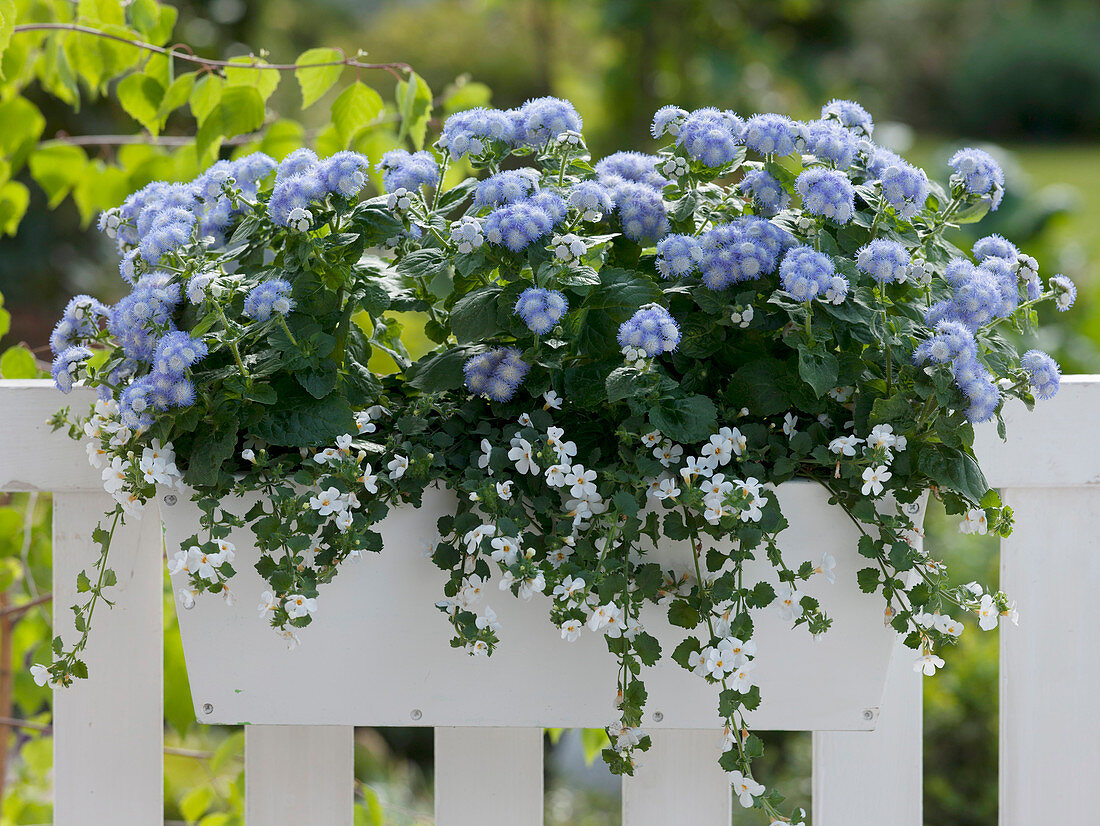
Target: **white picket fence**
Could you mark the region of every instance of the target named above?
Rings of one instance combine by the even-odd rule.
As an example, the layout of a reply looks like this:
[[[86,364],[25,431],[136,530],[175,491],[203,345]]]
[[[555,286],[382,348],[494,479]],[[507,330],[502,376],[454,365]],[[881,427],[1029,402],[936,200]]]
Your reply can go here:
[[[1100,457],[1100,376],[1065,377],[1060,395],[1028,415],[1020,405],[1007,411],[1008,443],[1002,444],[991,427],[980,429],[978,452],[988,477],[1016,513],[1017,531],[1001,544],[1002,585],[1020,604],[1021,625],[1000,632],[1000,821],[1003,826],[1097,822],[1093,777],[1100,768],[1100,716],[1094,711],[1100,664],[1095,652],[1100,621],[1092,601],[1100,592]],[[116,540],[111,561],[118,574],[117,607],[100,615],[86,655],[93,678],[54,695],[55,819],[57,826],[147,826],[162,822],[163,793],[162,654],[163,547],[157,510],[153,506],[143,520],[131,523]],[[922,825],[921,683],[908,658],[896,657],[888,679],[885,703],[875,732],[814,732],[813,819],[814,826],[918,826]],[[54,492],[54,599],[56,628],[69,627],[77,572],[92,561],[90,530],[109,503],[80,447],[46,427],[45,420],[64,402],[47,381],[0,381],[0,490]],[[351,727],[246,726],[246,814],[248,826],[351,826],[353,782]],[[538,728],[436,728],[436,823],[444,826],[539,826],[543,816],[543,734]],[[729,824],[731,789],[714,762],[715,732],[659,730],[638,778],[623,780],[623,826]],[[84,404],[89,397],[78,390],[63,403]]]

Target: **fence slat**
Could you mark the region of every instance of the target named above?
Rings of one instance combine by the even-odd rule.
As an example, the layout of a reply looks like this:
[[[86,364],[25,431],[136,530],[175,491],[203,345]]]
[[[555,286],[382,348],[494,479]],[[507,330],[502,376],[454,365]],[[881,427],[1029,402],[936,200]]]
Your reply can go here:
[[[543,728],[503,728],[435,727],[435,826],[540,826],[543,822]]]
[[[349,726],[294,726],[246,725],[245,730],[245,826],[285,826],[289,824],[310,824],[314,826],[351,826],[353,821],[354,775],[353,755],[354,729]]]
[[[1002,497],[1015,513],[1015,532],[1001,544],[1001,588],[1021,606],[1019,627],[1008,625],[1000,630],[1000,826],[1028,826],[1046,822],[1096,823],[1096,767],[1100,765],[1100,718],[1096,713],[1096,688],[1100,681],[1100,662],[1095,653],[1096,612],[1089,607],[1100,589],[1100,536],[1095,529],[1100,508],[1100,487],[1064,489],[1003,489]]]
[[[652,742],[651,750],[640,755],[639,766],[634,777],[624,777],[622,781],[622,822],[624,826],[665,826],[676,823],[689,823],[693,826],[728,826],[731,816],[731,787],[727,775],[718,765],[721,749],[721,732],[717,730],[648,729]]]
[[[146,826],[163,820],[163,548],[159,512],[155,501],[148,504],[142,520],[132,520],[116,532],[108,560],[119,580],[105,595],[116,603],[113,610],[102,604],[96,609],[91,636],[84,654],[91,677],[54,692],[54,753],[55,781],[54,824],[62,826]],[[54,630],[70,643],[75,635],[71,605],[77,604],[76,578],[79,571],[93,564],[99,554],[91,539],[92,530],[113,501],[102,493],[56,493],[53,508],[53,582]]]
[[[887,675],[882,708],[875,731],[866,732],[813,732],[813,826],[921,826],[923,790],[922,743],[922,676],[913,670],[916,653],[899,644]]]

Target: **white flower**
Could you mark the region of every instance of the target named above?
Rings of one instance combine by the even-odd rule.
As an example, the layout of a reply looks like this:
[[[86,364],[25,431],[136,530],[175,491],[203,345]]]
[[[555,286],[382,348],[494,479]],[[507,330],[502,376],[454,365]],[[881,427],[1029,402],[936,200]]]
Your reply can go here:
[[[868,468],[863,471],[862,478],[864,483],[862,487],[862,494],[877,497],[883,492],[883,484],[892,477],[892,473],[888,470],[886,466],[881,465],[873,468]]]
[[[315,613],[317,609],[317,600],[314,598],[308,598],[301,594],[290,594],[286,599],[284,603],[285,610],[291,618],[298,618]]]
[[[491,540],[491,545],[494,550],[491,553],[491,557],[494,561],[501,562],[510,566],[517,560],[520,549],[517,539],[510,537],[498,537]]]
[[[322,516],[326,516],[344,510],[343,504],[344,504],[343,498],[338,489],[334,487],[329,487],[328,489],[317,494],[309,499],[308,503],[311,509],[315,510]]]
[[[701,451],[701,456],[709,458],[713,458],[717,465],[725,465],[729,463],[736,451],[734,441],[730,436],[719,433],[711,436],[708,443],[704,445]]]
[[[733,444],[733,451],[736,456],[742,456],[747,447],[747,437],[744,436],[739,429],[735,428],[721,428],[720,433],[728,436]]]
[[[893,433],[892,426],[888,424],[881,424],[875,426],[867,438],[868,447],[888,449],[894,446],[897,442],[897,438]]]
[[[988,525],[986,513],[984,509],[969,509],[964,516],[963,520],[959,526],[959,532],[966,534],[976,534],[985,535],[988,531]]]
[[[839,403],[843,404],[850,399],[854,392],[855,388],[851,386],[843,386],[832,389],[828,393],[829,396]]]
[[[521,438],[516,445],[509,450],[508,458],[515,463],[515,467],[518,473],[537,475],[539,472],[539,467],[534,459],[532,445],[526,440]]]
[[[369,409],[355,413],[355,419],[360,435],[365,435],[373,433],[377,430],[376,426],[372,421],[372,417]]]
[[[704,494],[704,498],[708,505],[715,505],[721,503],[729,493],[733,492],[734,486],[733,482],[725,480],[724,474],[714,474],[700,485]]]
[[[476,627],[481,630],[489,629],[494,632],[498,632],[502,629],[502,625],[498,620],[495,612],[490,606],[486,605],[485,614],[476,618],[475,623]]]
[[[923,673],[926,677],[934,675],[937,669],[943,667],[945,663],[943,659],[931,652],[927,652],[917,659],[914,665],[914,670],[919,673]]]
[[[308,210],[300,207],[296,207],[289,213],[288,220],[288,226],[297,232],[304,233],[309,230],[313,216]]]
[[[834,438],[829,444],[828,449],[833,453],[837,455],[850,456],[854,456],[856,452],[855,448],[863,441],[854,435],[850,435]]]
[[[656,448],[660,446],[662,438],[662,434],[657,429],[641,436],[643,446],[650,448]]]
[[[247,448],[241,451],[241,458],[246,461],[253,463],[257,460],[254,452],[251,448]]]
[[[960,636],[964,628],[963,624],[948,615],[937,613],[934,618],[934,623],[937,630],[954,637]]]
[[[707,504],[703,514],[706,521],[711,524],[716,525],[720,523],[723,518],[730,513],[722,503],[719,501]]]
[[[460,605],[467,608],[479,601],[483,593],[485,582],[478,574],[472,574],[464,580],[464,583],[457,596]]]
[[[332,462],[338,461],[340,457],[339,452],[334,448],[326,448],[318,452],[313,458],[315,462],[322,465],[326,465]]]
[[[30,667],[30,672],[36,685],[41,686],[45,686],[51,679],[47,667],[41,664],[35,664]]]
[[[754,316],[754,307],[750,305],[740,310],[736,310],[732,312],[730,318],[732,323],[736,324],[739,328],[747,328],[751,322]]]
[[[998,626],[999,618],[999,613],[994,601],[994,597],[990,594],[985,594],[982,598],[979,606],[977,612],[979,619],[979,627],[983,630],[990,630],[994,629]]]
[[[563,599],[567,601],[583,593],[587,586],[585,580],[580,577],[574,578],[568,574],[554,589],[552,594],[555,599]]]
[[[368,463],[360,476],[358,481],[360,481],[368,492],[374,494],[378,493],[377,482],[377,476],[373,473],[371,465]]]
[[[754,666],[754,662],[743,657],[738,657],[739,661],[736,667],[732,672],[730,682],[727,684],[729,688],[742,693],[748,692],[754,684],[751,677],[751,672]]]
[[[177,593],[178,598],[182,607],[186,609],[190,609],[194,607],[195,603],[195,597],[198,592],[190,588],[181,588]]]
[[[667,439],[663,444],[653,450],[653,456],[659,460],[664,467],[671,467],[678,463],[683,454],[683,448],[679,445],[673,443]]]
[[[570,494],[575,498],[587,500],[599,495],[595,484],[596,474],[595,470],[586,470],[583,465],[577,464],[572,467],[565,477],[565,483],[570,486]]]
[[[342,510],[335,514],[334,522],[339,531],[346,533],[349,530],[353,523],[353,517],[350,511],[346,510]]]
[[[492,476],[492,470],[489,466],[492,452],[492,444],[486,439],[482,439],[481,444],[482,453],[478,459],[478,467],[481,469],[488,469],[488,474]]]
[[[513,482],[509,480],[502,483],[496,483],[495,487],[498,497],[506,501],[511,499],[512,495],[512,488]]]
[[[828,583],[835,583],[836,579],[836,560],[832,555],[827,552],[823,554],[821,562],[814,572],[822,574]]]
[[[549,466],[545,472],[546,483],[550,486],[557,488],[564,487],[567,482],[567,475],[571,470],[570,466],[563,464]]]
[[[278,608],[279,602],[277,598],[271,590],[265,590],[261,595],[258,607],[258,614],[261,619],[266,617]]]
[[[551,390],[543,394],[544,402],[544,409],[549,410],[549,409],[560,410],[562,406],[562,400],[555,391]]]
[[[391,479],[394,480],[400,479],[405,473],[409,466],[409,459],[401,455],[395,455],[394,459],[387,464],[387,468]]]
[[[488,645],[484,640],[478,640],[474,642],[466,645],[466,652],[472,656],[488,656],[489,652]]]
[[[689,655],[688,663],[693,673],[702,676],[707,676],[707,660],[710,649],[706,648],[701,651],[692,651]]]
[[[560,627],[562,639],[572,643],[580,637],[581,630],[583,626],[579,620],[571,619],[564,622]]]
[[[686,482],[690,483],[697,476],[709,477],[712,473],[712,469],[709,463],[696,457],[689,457],[686,461],[684,467],[680,469],[680,474]]]
[[[587,625],[593,632],[598,631],[614,623],[619,623],[621,616],[621,609],[616,606],[614,602],[609,601],[607,604],[598,606],[590,613]]]
[[[463,538],[466,545],[467,553],[472,554],[476,552],[485,538],[494,536],[496,532],[496,528],[494,525],[484,524],[466,533]]]
[[[188,551],[181,549],[174,554],[168,565],[168,570],[170,575],[175,575],[183,571],[187,571],[187,561],[189,557]]]
[[[533,578],[527,579],[520,582],[518,594],[523,600],[530,600],[535,593],[542,593],[545,588],[545,579],[543,574],[540,570]]]
[[[800,601],[804,595],[789,584],[782,584],[777,592],[778,598],[777,602],[779,615],[782,620],[789,621],[794,620],[802,615],[803,611]]]
[[[784,434],[790,438],[798,432],[796,428],[798,418],[789,412],[784,415],[784,422],[782,430]]]
[[[337,438],[337,447],[339,452],[343,455],[348,455],[350,451],[350,447],[353,440],[352,434],[348,433],[342,435]]]
[[[675,479],[668,478],[660,481],[657,491],[652,495],[656,498],[663,501],[667,499],[677,497],[681,494],[681,490],[676,485]]]
[[[218,579],[216,570],[224,561],[221,553],[207,553],[198,546],[191,546],[188,550],[188,557],[185,569],[190,573],[196,574],[201,578],[212,582]]]
[[[753,798],[764,793],[766,787],[749,777],[745,777],[740,771],[730,771],[728,776],[735,795],[736,794],[741,805],[746,808],[751,808],[753,805]]]

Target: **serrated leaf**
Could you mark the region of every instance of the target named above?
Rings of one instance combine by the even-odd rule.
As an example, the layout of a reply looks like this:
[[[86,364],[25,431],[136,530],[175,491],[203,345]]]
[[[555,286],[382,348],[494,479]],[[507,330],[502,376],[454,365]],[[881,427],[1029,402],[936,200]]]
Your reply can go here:
[[[384,103],[378,92],[357,80],[337,97],[332,106],[332,120],[345,147],[362,128],[372,122],[384,110]]]
[[[224,82],[219,76],[209,73],[195,82],[190,98],[190,108],[197,122],[201,125],[221,100]]]
[[[29,164],[31,175],[47,195],[49,208],[54,208],[64,199],[71,189],[80,179],[87,167],[88,161],[84,151],[81,147],[63,143],[44,144],[29,156]]]
[[[265,112],[263,99],[255,88],[248,86],[226,86],[221,92],[220,100],[203,121],[196,137],[196,154],[200,159],[204,157],[210,147],[220,145],[222,140],[257,130],[262,126]]]
[[[123,109],[134,119],[153,135],[158,135],[163,122],[157,115],[165,92],[164,88],[158,80],[146,73],[135,73],[123,78],[116,87],[116,96]]]
[[[29,205],[30,194],[28,188],[19,181],[9,181],[0,188],[0,232],[13,237]]]
[[[6,349],[0,359],[0,378],[9,379],[28,379],[35,378],[39,375],[33,354],[24,345],[16,345]]]
[[[177,76],[170,86],[166,89],[157,109],[157,116],[162,122],[172,112],[187,103],[192,94],[196,79],[196,73],[192,72]]]
[[[331,48],[313,48],[302,53],[295,62],[300,67],[294,71],[303,97],[302,108],[306,109],[323,96],[338,80],[344,68],[344,64],[332,65],[318,65],[343,61],[344,57],[339,51]]]
[[[399,138],[409,137],[417,150],[422,150],[432,107],[432,94],[428,85],[421,76],[412,71],[408,80],[398,82],[396,97],[399,104],[399,112],[401,119]]]
[[[257,68],[267,65],[265,60],[250,55],[231,58],[229,63],[234,64],[225,68],[226,86],[251,86],[259,92],[262,100],[266,102],[278,87],[280,79],[280,72],[276,70]]]

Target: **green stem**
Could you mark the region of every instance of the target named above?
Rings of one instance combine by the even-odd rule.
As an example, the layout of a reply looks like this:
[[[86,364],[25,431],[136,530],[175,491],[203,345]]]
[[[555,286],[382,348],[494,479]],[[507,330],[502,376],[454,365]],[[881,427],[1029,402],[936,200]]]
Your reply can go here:
[[[450,152],[444,152],[443,160],[440,166],[439,183],[436,187],[433,199],[431,210],[433,214],[438,208],[443,189],[444,182],[450,159]]]
[[[279,319],[280,323],[290,342],[293,346],[297,347],[298,343],[295,337],[290,330],[287,324],[284,316],[280,314]]]

